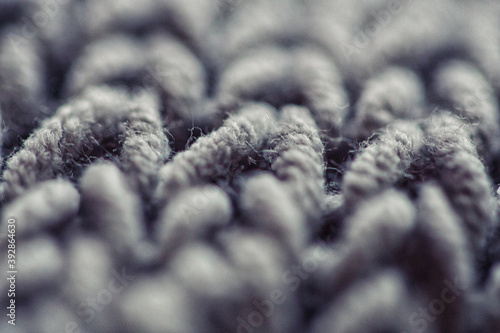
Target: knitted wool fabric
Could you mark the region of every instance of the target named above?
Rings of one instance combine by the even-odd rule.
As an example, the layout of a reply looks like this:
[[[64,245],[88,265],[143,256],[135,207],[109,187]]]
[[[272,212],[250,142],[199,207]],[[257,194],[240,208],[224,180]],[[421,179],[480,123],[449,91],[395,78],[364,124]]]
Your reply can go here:
[[[298,333],[426,333],[499,333],[500,325],[500,3],[494,1],[432,0],[86,0],[0,0],[0,100],[1,130],[0,173],[0,303],[7,310],[0,321],[0,332],[45,333]]]

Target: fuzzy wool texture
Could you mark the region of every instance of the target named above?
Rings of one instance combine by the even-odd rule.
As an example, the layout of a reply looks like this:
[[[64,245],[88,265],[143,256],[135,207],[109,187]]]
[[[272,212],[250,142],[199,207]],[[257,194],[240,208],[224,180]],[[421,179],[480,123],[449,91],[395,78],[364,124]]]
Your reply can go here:
[[[500,3],[495,1],[429,0],[0,0],[0,271],[0,305],[7,306],[13,296],[8,296],[8,221],[16,220],[16,326],[4,314],[0,320],[0,332],[45,333],[298,333],[500,333]]]

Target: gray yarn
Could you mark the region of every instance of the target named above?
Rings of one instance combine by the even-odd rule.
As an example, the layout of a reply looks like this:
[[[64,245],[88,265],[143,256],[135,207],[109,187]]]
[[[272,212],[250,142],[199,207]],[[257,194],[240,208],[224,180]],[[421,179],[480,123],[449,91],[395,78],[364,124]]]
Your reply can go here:
[[[244,55],[249,50],[262,48],[268,45],[274,45],[284,41],[300,38],[305,25],[301,19],[300,6],[294,5],[299,1],[277,0],[270,0],[248,1],[242,0],[239,6],[235,7],[228,19],[225,31],[221,36],[220,43],[224,50],[225,62],[229,62]]]
[[[285,188],[292,196],[296,204],[300,207],[305,216],[307,222],[312,225],[316,225],[319,218],[319,212],[324,198],[323,161],[323,145],[320,139],[318,130],[314,120],[310,117],[307,109],[294,106],[286,106],[281,111],[280,128],[275,139],[273,139],[270,146],[272,150],[271,161],[271,168],[283,183]]]
[[[437,252],[447,259],[439,264],[446,263],[444,267],[448,267],[451,271],[447,277],[450,278],[459,279],[464,285],[470,285],[474,280],[470,265],[472,258],[470,253],[471,249],[467,242],[466,235],[458,222],[458,217],[453,213],[450,205],[441,190],[435,186],[427,185],[421,189],[418,205],[418,229],[433,241],[434,245],[440,248]]]
[[[476,149],[469,137],[469,132],[465,125],[455,118],[444,114],[434,116],[429,119],[426,128],[425,148],[429,157],[435,166],[435,176],[448,196],[455,209],[461,217],[468,231],[469,238],[475,248],[479,249],[484,246],[486,234],[493,222],[494,216],[494,202],[491,191],[490,180],[486,174],[483,165],[477,155]]]
[[[443,283],[447,281],[458,284],[462,288],[472,288],[475,278],[471,269],[473,260],[465,232],[440,189],[433,186],[425,186],[421,189],[419,201],[417,205],[418,213],[418,222],[415,234],[419,248],[425,249],[425,253],[413,254],[412,259],[416,261],[412,264],[407,264],[410,278],[414,280],[416,285],[425,295],[426,302],[431,302],[443,289]],[[454,332],[464,325],[460,318],[464,317],[464,307],[467,301],[467,296],[463,295],[447,306],[446,312],[436,319],[432,325],[444,332]],[[432,270],[433,274],[424,281],[412,271],[417,265],[424,265]]]
[[[108,38],[103,41],[98,40],[88,46],[83,50],[83,54],[73,65],[68,76],[66,87],[67,94],[71,96],[79,94],[88,87],[94,85],[105,84],[109,81],[117,80],[123,77],[132,76],[142,68],[143,49],[130,38],[118,35]]]
[[[435,332],[500,332],[500,235],[498,185],[500,181],[499,50],[500,6],[493,1],[287,0],[57,0],[0,0],[0,130],[2,134],[0,192],[0,243],[6,245],[8,226],[16,220],[16,327],[1,319],[0,332],[68,333],[202,332],[206,333]],[[0,282],[2,304],[8,305],[7,252],[0,253],[4,275]]]
[[[251,104],[244,107],[236,114],[228,118],[220,128],[209,135],[198,139],[189,149],[176,155],[171,162],[165,165],[160,171],[160,182],[157,192],[157,199],[161,202],[173,197],[177,192],[189,186],[200,185],[227,174],[238,163],[262,149],[268,137],[276,131],[275,116],[275,109],[263,104]]]
[[[376,38],[371,45],[371,53],[361,52],[356,55],[359,59],[352,68],[356,69],[359,64],[362,70],[359,74],[355,73],[355,77],[365,77],[394,61],[407,63],[416,62],[422,66],[437,53],[437,54],[455,46],[457,42],[454,32],[456,28],[456,21],[462,13],[458,12],[454,17],[452,8],[456,5],[451,1],[441,1],[439,10],[433,10],[435,3],[431,0],[422,1],[406,1],[398,11],[403,11],[403,15],[394,15],[394,20],[380,32],[380,38]]]
[[[423,144],[423,134],[421,129],[414,124],[405,122],[398,122],[389,127],[371,144],[364,149],[360,153],[353,162],[344,177],[343,182],[343,191],[346,207],[351,210],[355,208],[364,200],[376,195],[386,189],[395,185],[405,177],[410,168],[412,163]]]
[[[497,265],[492,268],[492,272],[486,286],[486,302],[488,310],[488,322],[490,323],[489,327],[492,331],[500,329],[500,321],[498,318],[497,314],[500,309],[500,266]]]
[[[191,122],[194,115],[198,113],[196,109],[205,91],[205,73],[203,67],[189,49],[172,37],[156,34],[148,37],[144,42],[120,35],[109,37],[103,40],[98,40],[84,49],[84,55],[75,62],[69,74],[66,87],[67,94],[76,95],[80,93],[86,88],[94,85],[109,84],[131,81],[138,88],[148,88],[157,91],[161,98],[164,105],[163,117],[169,119],[174,115],[186,121]],[[169,57],[165,58],[166,53]]]
[[[89,302],[95,301],[97,297],[104,288],[110,290],[110,282],[113,278],[113,273],[109,270],[116,264],[108,245],[103,243],[100,239],[93,237],[82,236],[74,238],[67,252],[68,259],[64,268],[67,277],[64,283],[63,290],[63,297],[71,309],[71,313],[75,314],[83,319],[80,323],[78,317],[72,318],[64,323],[65,325],[70,321],[76,323],[79,329],[83,331],[113,331],[112,329],[116,324],[110,322],[106,317],[111,318],[113,314],[108,307],[103,309],[105,316],[96,316],[95,312]],[[115,281],[111,288],[121,288]],[[114,272],[120,272],[118,267]]]
[[[322,302],[341,292],[345,288],[355,282],[352,277],[365,276],[378,269],[381,264],[388,260],[395,260],[395,256],[404,247],[404,241],[414,228],[416,215],[415,209],[407,198],[400,193],[390,190],[368,201],[346,222],[345,236],[339,245],[340,249],[329,254],[329,258],[321,264],[314,277],[314,284],[319,291]]]
[[[34,129],[38,122],[47,116],[42,108],[44,104],[45,93],[44,81],[46,80],[42,54],[38,40],[30,40],[26,42],[14,42],[15,36],[19,31],[14,28],[3,30],[0,36],[0,109],[2,113],[2,118],[6,125],[7,131],[4,135],[4,142],[13,146],[17,136],[24,137]]]
[[[383,128],[397,119],[416,119],[420,118],[424,115],[423,106],[423,86],[419,79],[413,72],[400,68],[390,68],[369,80],[363,90],[359,100],[356,106],[356,113],[353,121],[354,131],[353,136],[360,140],[364,140],[378,130]]]
[[[195,319],[191,321],[196,324],[199,330],[204,330],[208,332],[215,332],[223,327],[229,330],[235,330],[230,328],[232,326],[230,314],[236,315],[237,298],[243,288],[243,284],[237,272],[223,256],[222,254],[205,244],[200,244],[195,242],[191,246],[183,247],[173,260],[170,267],[173,272],[173,276],[180,286],[185,288],[189,294],[189,299],[196,304],[205,304],[205,307],[193,307],[192,311],[196,314]],[[214,320],[220,322],[219,326],[213,324]],[[213,306],[217,306],[216,310]]]
[[[321,51],[307,48],[297,48],[290,51],[276,48],[265,48],[250,53],[234,62],[224,71],[217,89],[217,97],[222,109],[230,109],[244,101],[261,100],[277,106],[290,103],[300,103],[308,107],[320,128],[325,131],[335,133],[339,132],[347,114],[348,98],[342,86],[342,81],[335,66]]]
[[[409,299],[407,293],[405,283],[402,276],[397,271],[387,270],[380,273],[373,277],[365,279],[365,281],[359,282],[344,293],[319,316],[315,322],[312,332],[316,333],[344,333],[365,331],[367,326],[371,328],[366,332],[394,331],[403,331],[408,328],[408,323],[403,320],[408,314],[407,304]]]
[[[172,278],[162,276],[158,277],[145,277],[135,282],[126,292],[123,296],[120,303],[119,312],[124,321],[123,328],[133,332],[138,332],[151,333],[163,331],[182,332],[196,331],[196,327],[189,316],[191,309],[188,295],[184,289],[179,287]],[[165,318],[170,318],[173,320],[165,320]]]
[[[50,236],[39,236],[35,239],[29,240],[19,242],[18,246],[19,250],[18,257],[18,271],[22,270],[27,273],[17,277],[16,290],[21,296],[26,296],[37,292],[56,289],[61,280],[64,262],[64,257],[61,251],[60,246],[56,244]]]
[[[313,13],[309,19],[311,23],[308,29],[312,39],[318,42],[333,55],[345,79],[360,87],[362,82],[378,72],[391,63],[404,63],[410,66],[423,65],[436,54],[454,46],[458,43],[459,38],[456,37],[457,25],[461,18],[463,8],[454,11],[455,6],[466,6],[456,3],[460,1],[440,1],[438,11],[434,1],[430,0],[417,1],[400,1],[396,2],[386,1],[375,2],[373,6],[367,5],[362,1],[353,1],[350,5],[337,1],[319,0],[309,2]],[[390,13],[387,19],[377,19],[374,15],[384,10]],[[338,9],[340,4],[345,11]],[[375,32],[367,33],[368,28]]]
[[[229,224],[232,214],[232,206],[225,192],[218,188],[212,185],[207,185],[202,187],[192,187],[180,192],[165,208],[160,214],[160,217],[155,228],[155,237],[161,245],[164,253],[171,253],[180,245],[193,240],[207,238],[213,233]]]
[[[242,289],[237,295],[237,308],[242,318],[248,319],[249,314],[255,307],[254,300],[259,301],[268,299],[274,289],[281,289],[286,296],[285,303],[275,306],[275,313],[269,317],[265,317],[264,323],[256,329],[256,332],[290,332],[294,330],[301,330],[302,316],[297,300],[298,294],[293,286],[283,286],[283,274],[292,267],[288,253],[270,237],[262,233],[242,232],[242,230],[235,230],[222,236],[221,242],[229,261],[237,271],[243,285]],[[234,316],[229,316],[230,323],[235,326],[239,323]],[[229,331],[236,331],[238,327],[232,327]]]
[[[170,149],[158,117],[153,113],[146,122],[142,118],[144,114],[140,111],[129,118],[124,134],[122,149],[120,156],[120,164],[127,176],[129,181],[134,189],[138,190],[146,200],[151,198],[159,180],[158,173],[161,166],[170,154]]]
[[[498,93],[499,87],[500,72],[497,62],[500,57],[498,35],[499,22],[493,19],[498,13],[500,9],[497,3],[492,3],[490,7],[485,3],[480,2],[474,6],[475,10],[471,11],[470,19],[466,23],[463,34],[463,38],[470,48],[471,55],[483,72],[489,79],[490,82],[494,87]]]
[[[113,0],[104,2],[97,0],[93,0],[81,4],[84,17],[90,21],[85,23],[84,33],[90,38],[95,39],[112,32],[119,31],[125,31],[132,32],[143,29],[150,26],[166,25],[169,30],[173,31],[194,47],[198,48],[202,46],[207,35],[208,30],[214,17],[214,7],[209,0],[194,0],[190,3],[180,0],[146,0],[138,8],[131,0]]]
[[[11,199],[25,191],[30,187],[41,181],[48,180],[55,177],[54,167],[58,168],[62,163],[59,149],[56,143],[62,138],[62,131],[60,121],[50,119],[45,121],[43,127],[36,130],[24,143],[23,149],[16,153],[12,158],[8,160],[3,176],[4,181],[1,185],[0,192],[3,200]]]
[[[64,268],[68,275],[68,279],[65,281],[64,294],[70,305],[75,308],[90,295],[96,295],[99,290],[107,283],[110,277],[109,267],[114,265],[108,246],[95,237],[80,236],[74,239],[67,252],[68,260]]]
[[[153,99],[144,94],[132,97],[127,96],[124,92],[103,87],[99,89],[94,88],[87,90],[84,94],[67,105],[62,107],[24,142],[24,147],[13,156],[8,162],[3,176],[2,193],[5,200],[17,196],[33,185],[41,181],[50,179],[62,171],[66,163],[77,162],[78,159],[85,158],[105,140],[114,136],[127,134],[135,136],[142,127],[149,131],[143,134],[159,137],[164,143],[165,137],[159,125],[160,121],[157,109],[157,105]],[[168,146],[160,143],[159,155],[156,159],[158,167],[168,153]],[[129,162],[130,172],[134,172],[135,165]],[[148,159],[156,160],[149,155]],[[125,156],[125,161],[131,158]],[[128,126],[130,122],[132,127]]]
[[[434,79],[434,89],[438,98],[442,99],[455,113],[465,121],[469,122],[473,125],[471,131],[477,148],[481,156],[485,156],[487,151],[496,151],[498,147],[499,118],[498,111],[498,104],[492,88],[480,72],[469,64],[456,61],[452,61],[442,66],[437,72]]]
[[[301,250],[305,245],[309,235],[306,225],[307,221],[301,209],[298,208],[296,202],[289,193],[286,186],[274,177],[267,174],[255,176],[248,180],[244,185],[241,195],[241,208],[245,219],[249,224],[257,229],[266,230],[278,239],[283,240],[293,249]]]
[[[144,224],[139,197],[129,188],[125,178],[118,168],[111,164],[107,165],[94,165],[87,169],[81,179],[82,203],[82,207],[84,219],[84,224],[96,230],[110,245],[117,255],[124,258],[133,255],[141,241],[145,239],[145,231]]]
[[[17,227],[17,236],[23,236],[37,233],[46,229],[57,227],[76,216],[79,208],[80,195],[70,182],[60,180],[49,181],[43,182],[26,193],[23,197],[13,201],[2,210],[2,220],[4,224],[10,218],[14,217],[20,221]]]

